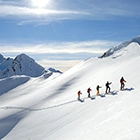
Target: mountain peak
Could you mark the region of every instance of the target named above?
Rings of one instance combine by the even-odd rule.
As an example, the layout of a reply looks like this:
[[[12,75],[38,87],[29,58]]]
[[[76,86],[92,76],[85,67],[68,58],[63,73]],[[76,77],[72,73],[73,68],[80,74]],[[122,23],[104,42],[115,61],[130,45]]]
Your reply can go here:
[[[43,75],[45,73],[45,76],[46,74],[48,78],[50,75],[50,70],[46,71],[44,70],[46,69],[42,67],[42,66],[35,62],[35,60],[31,58],[27,55],[23,53],[18,55],[15,58],[15,59],[10,58],[6,59],[5,60],[1,54],[0,59],[2,63],[0,63],[0,78],[4,78],[9,77],[15,75],[24,75],[33,77],[37,77]],[[56,72],[57,72],[54,68],[51,74],[55,71]],[[49,76],[48,74],[49,72]],[[60,70],[59,72],[60,73]]]
[[[132,43],[136,45],[136,43],[138,48],[140,44],[140,36],[138,36],[130,40],[124,42],[118,45],[111,48],[103,54],[100,58],[107,57],[111,56],[112,55],[118,51],[123,49],[127,47]]]
[[[19,60],[26,59],[30,59],[34,60],[27,55],[23,53],[18,55],[17,55],[15,59],[21,59]]]

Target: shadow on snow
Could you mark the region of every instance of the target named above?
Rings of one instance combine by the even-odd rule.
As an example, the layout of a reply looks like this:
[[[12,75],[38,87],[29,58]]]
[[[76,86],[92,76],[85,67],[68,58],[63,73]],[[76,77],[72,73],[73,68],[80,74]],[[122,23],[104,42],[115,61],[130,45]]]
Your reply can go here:
[[[135,89],[131,87],[132,88],[126,88],[123,90],[130,91],[134,90]]]
[[[0,80],[1,89],[0,90],[0,96],[4,94],[5,93],[6,93],[11,90],[27,82],[27,80],[28,82],[30,78],[28,77],[19,77],[15,78],[13,77],[9,77],[11,78],[7,78],[3,80]],[[6,84],[6,88],[5,86]]]
[[[4,138],[17,124],[20,120],[24,118],[25,114],[24,114],[21,112],[15,114],[2,119],[0,119],[0,139]]]

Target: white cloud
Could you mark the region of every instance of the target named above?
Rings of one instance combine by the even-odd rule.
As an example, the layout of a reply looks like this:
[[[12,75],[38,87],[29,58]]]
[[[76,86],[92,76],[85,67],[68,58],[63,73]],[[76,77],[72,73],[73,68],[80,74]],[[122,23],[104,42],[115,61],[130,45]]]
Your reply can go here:
[[[85,14],[85,15],[89,13],[85,12],[74,11],[66,10],[54,10],[46,9],[42,8],[44,9],[35,8],[23,7],[8,5],[4,6],[0,6],[0,15],[3,16],[9,16],[9,15],[13,16],[11,15],[16,16],[28,16],[26,15],[31,16],[37,16],[39,15],[43,17],[44,16],[50,15],[51,16],[55,15],[55,16],[59,15],[63,16],[61,15],[81,15]]]
[[[70,19],[74,19],[80,17],[82,17],[84,15],[89,15],[89,13],[85,11],[79,11],[72,9],[74,10],[64,9],[59,9],[51,8],[53,9],[47,8],[41,8],[31,7],[27,5],[25,6],[23,6],[15,4],[8,3],[8,5],[5,1],[5,3],[0,5],[0,17],[11,18],[18,18],[20,21],[19,25],[25,24],[28,23],[46,22],[46,23],[59,20]]]
[[[42,60],[36,61],[45,68],[47,69],[51,67],[59,70],[63,72],[64,72],[71,68],[77,64],[81,62],[81,60],[48,60],[44,59]]]
[[[102,53],[108,49],[108,48],[112,47],[117,44],[120,43],[115,41],[99,40],[94,40],[92,41],[73,42],[54,42],[46,44],[25,44],[7,45],[0,45],[1,53],[5,53],[9,52],[14,53],[18,53],[22,52],[27,53],[36,53],[40,54],[47,53],[55,54],[60,53],[71,53],[69,54],[78,53],[98,53]]]
[[[65,0],[51,0],[51,3],[46,6],[43,8],[32,7],[31,0],[20,0],[18,3],[12,0],[10,1],[0,1],[0,17],[11,18],[17,18],[20,20],[20,24],[32,23],[37,22],[35,23],[42,22],[51,22],[57,20],[72,19],[76,19],[80,18],[83,19],[102,20],[107,20],[115,16],[139,16],[137,6],[137,4],[133,3],[128,3],[128,5],[126,0],[123,0],[123,2],[119,1],[116,2],[108,1],[104,3],[104,1],[86,1],[82,2],[79,0],[73,1]]]
[[[53,67],[62,71],[66,71],[67,70],[81,61],[86,59],[90,57],[95,57],[99,56],[110,48],[118,44],[119,42],[114,41],[102,40],[94,40],[92,41],[72,42],[54,42],[46,44],[37,44],[39,45],[33,44],[26,44],[0,45],[1,54],[5,56],[6,57],[11,57],[15,58],[16,55],[23,53],[25,53],[34,59],[39,63],[46,68],[51,67]]]

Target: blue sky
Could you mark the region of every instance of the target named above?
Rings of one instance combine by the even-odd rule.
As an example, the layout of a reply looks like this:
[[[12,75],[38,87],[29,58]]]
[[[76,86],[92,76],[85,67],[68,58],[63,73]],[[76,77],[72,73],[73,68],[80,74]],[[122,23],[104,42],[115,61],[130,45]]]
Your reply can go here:
[[[116,0],[118,1],[110,0],[107,1],[103,0],[83,0],[85,1],[77,0],[11,0],[0,0],[0,48],[1,52],[0,53],[7,57],[14,57],[18,54],[25,53],[36,60],[38,62],[45,67],[53,67],[64,71],[82,60],[86,59],[93,56],[98,56],[109,48],[122,42],[133,38],[139,35],[140,31],[140,14],[139,10],[140,0]]]

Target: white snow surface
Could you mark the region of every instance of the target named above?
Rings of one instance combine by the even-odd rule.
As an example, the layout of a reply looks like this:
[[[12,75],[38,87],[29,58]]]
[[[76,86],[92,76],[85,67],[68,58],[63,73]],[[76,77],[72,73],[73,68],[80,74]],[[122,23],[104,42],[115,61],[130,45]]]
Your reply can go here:
[[[53,75],[46,79],[42,77],[33,78],[24,76],[13,77],[5,79],[5,81],[1,80],[0,82],[4,85],[0,87],[3,92],[0,93],[0,139],[5,140],[140,140],[140,85],[139,87],[140,80],[139,76],[140,70],[140,46],[137,42],[133,42],[128,45],[116,51],[108,57],[102,58],[93,58],[83,61],[66,72],[59,76]],[[96,87],[98,84],[103,87],[100,89],[101,93],[105,93],[105,83],[108,81],[112,82],[111,86],[111,91],[116,94],[110,94],[103,97],[98,96],[93,100],[87,97],[87,89],[89,86],[92,90],[92,95],[96,95]],[[122,76],[125,78],[126,82],[124,91],[120,91],[120,79]],[[80,103],[77,99],[77,93],[79,89],[82,93],[81,97],[85,101]],[[20,85],[14,88],[9,82],[17,82],[19,79]],[[7,87],[11,88],[11,90],[4,91]]]

